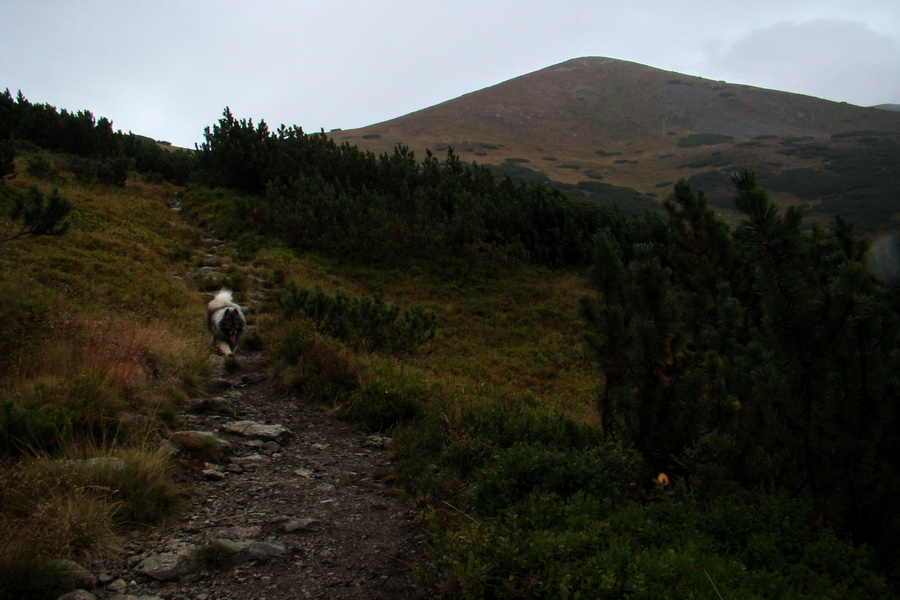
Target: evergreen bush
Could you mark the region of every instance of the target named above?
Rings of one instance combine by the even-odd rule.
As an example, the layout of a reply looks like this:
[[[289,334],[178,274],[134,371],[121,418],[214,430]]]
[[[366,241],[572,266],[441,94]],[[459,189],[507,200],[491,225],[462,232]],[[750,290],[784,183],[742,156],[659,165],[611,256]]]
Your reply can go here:
[[[180,150],[173,151],[162,148],[153,140],[112,130],[112,121],[104,117],[97,118],[89,111],[70,112],[47,104],[33,104],[20,91],[15,99],[7,88],[0,96],[0,141],[10,139],[31,143],[46,150],[66,152],[95,162],[80,163],[73,171],[81,181],[89,182],[96,177],[105,184],[122,185],[132,162],[139,172],[157,172],[173,183],[186,184],[194,168],[195,158],[192,152]]]
[[[224,185],[250,194],[235,206],[243,223],[254,223],[262,234],[279,238],[294,248],[352,256],[361,260],[423,257],[438,262],[461,259],[469,263],[469,271],[497,248],[520,247],[531,261],[548,264],[582,264],[590,259],[590,240],[599,223],[616,218],[615,213],[589,202],[568,200],[560,191],[546,186],[544,175],[528,183],[515,183],[508,173],[511,168],[518,174],[524,167],[506,164],[504,170],[464,164],[451,148],[443,162],[430,153],[419,163],[408,147],[398,145],[392,154],[373,155],[346,144],[338,145],[325,134],[306,135],[298,126],[270,131],[264,121],[254,126],[252,120],[236,119],[227,108],[219,123],[205,131],[206,142],[200,146],[197,160],[199,180],[211,185]]]
[[[709,133],[694,133],[679,139],[678,145],[682,147],[691,147],[705,145],[714,145],[733,141],[734,137],[725,134]]]
[[[435,315],[417,306],[401,313],[399,307],[386,304],[383,299],[383,291],[379,290],[372,296],[352,299],[340,291],[333,296],[326,295],[319,287],[311,290],[291,284],[284,291],[280,299],[283,316],[288,319],[303,317],[311,319],[320,331],[345,342],[357,349],[373,351],[387,351],[400,355],[411,353],[434,336],[436,324]]]
[[[856,548],[807,522],[802,504],[774,496],[754,505],[735,498],[723,498],[713,504],[698,504],[689,497],[674,500],[664,496],[647,503],[618,503],[599,494],[578,492],[568,495],[534,491],[488,518],[471,517],[456,524],[451,534],[439,513],[427,514],[431,555],[435,561],[425,576],[430,576],[441,598],[522,598],[567,600],[573,598],[714,598],[718,597],[815,599],[874,598],[891,596],[889,581],[872,571],[873,555],[867,548]]]
[[[553,494],[565,499],[577,493],[590,494],[616,502],[624,500],[627,496],[628,486],[639,478],[639,461],[635,455],[624,451],[613,444],[603,444],[588,448],[576,449],[556,449],[537,444],[522,444],[497,450],[470,488],[472,500],[471,506],[482,514],[490,515],[517,503],[530,494]]]
[[[59,195],[57,188],[53,188],[50,194],[46,196],[33,184],[26,193],[11,192],[10,204],[6,218],[0,221],[0,245],[25,236],[35,237],[42,236],[56,236],[64,234],[68,230],[69,222],[66,218],[72,209],[72,204],[65,198]]]
[[[853,236],[851,225],[839,218],[831,230],[802,228],[802,211],[795,206],[780,214],[749,170],[733,175],[737,206],[746,216],[734,232],[709,209],[702,193],[696,195],[684,181],[676,184],[674,197],[666,203],[669,220],[650,215],[619,229],[606,228],[598,235],[592,281],[598,297],[582,299],[582,313],[588,326],[587,340],[604,373],[598,404],[604,432],[636,445],[656,471],[678,472],[693,480],[695,489],[712,489],[731,480],[751,490],[772,484],[801,494],[810,501],[812,519],[833,525],[863,541],[873,542],[894,558],[900,517],[889,505],[899,490],[893,475],[897,469],[900,383],[900,320],[894,293],[864,269],[865,242]]]

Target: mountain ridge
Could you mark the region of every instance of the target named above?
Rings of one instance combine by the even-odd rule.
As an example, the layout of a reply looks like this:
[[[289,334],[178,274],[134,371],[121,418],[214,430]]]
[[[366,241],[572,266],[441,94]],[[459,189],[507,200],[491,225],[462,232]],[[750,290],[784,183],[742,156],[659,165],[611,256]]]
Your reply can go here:
[[[464,160],[501,167],[513,165],[542,173],[553,181],[570,184],[599,179],[656,198],[665,183],[708,173],[711,167],[763,167],[778,175],[798,169],[820,169],[829,162],[828,156],[783,147],[809,137],[835,150],[861,147],[854,134],[877,133],[900,144],[900,112],[831,101],[815,97],[702,78],[612,58],[582,57],[556,64],[399,117],[357,129],[331,131],[336,142],[346,142],[376,153],[389,152],[400,143],[422,156],[428,149],[439,156],[450,147]],[[800,195],[775,191],[774,196],[782,202],[797,201]]]
[[[633,62],[603,57],[581,57],[547,67],[399,117],[354,130],[341,131],[341,136],[381,128],[402,129],[414,134],[413,127],[423,119],[448,118],[448,113],[473,117],[480,123],[496,121],[503,124],[521,126],[539,118],[558,117],[561,108],[588,109],[587,131],[579,126],[580,136],[596,132],[601,138],[614,139],[627,126],[618,122],[613,130],[599,129],[597,124],[609,124],[609,115],[618,109],[637,126],[666,135],[671,130],[724,133],[745,139],[757,135],[825,135],[887,124],[900,127],[900,120],[872,107],[864,107],[798,94],[715,80],[659,69]],[[634,84],[657,87],[651,97],[623,96],[629,102],[624,107],[622,92],[635,90]],[[738,91],[751,96],[753,104],[738,96]],[[836,105],[845,109],[839,116],[831,109]],[[720,117],[722,113],[735,115],[731,120]],[[440,132],[441,123],[428,128]],[[581,101],[585,106],[572,106]]]

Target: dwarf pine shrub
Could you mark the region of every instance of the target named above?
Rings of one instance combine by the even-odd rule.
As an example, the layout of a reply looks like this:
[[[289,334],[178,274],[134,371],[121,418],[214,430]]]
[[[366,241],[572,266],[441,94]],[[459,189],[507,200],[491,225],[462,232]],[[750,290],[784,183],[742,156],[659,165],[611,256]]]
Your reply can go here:
[[[376,291],[374,295],[352,298],[339,291],[333,296],[328,296],[318,285],[313,291],[290,284],[279,298],[284,318],[307,317],[314,322],[317,329],[358,349],[373,351],[385,351],[399,355],[411,354],[421,345],[433,338],[436,326],[436,315],[418,306],[401,312],[399,307],[385,303],[383,290]]]

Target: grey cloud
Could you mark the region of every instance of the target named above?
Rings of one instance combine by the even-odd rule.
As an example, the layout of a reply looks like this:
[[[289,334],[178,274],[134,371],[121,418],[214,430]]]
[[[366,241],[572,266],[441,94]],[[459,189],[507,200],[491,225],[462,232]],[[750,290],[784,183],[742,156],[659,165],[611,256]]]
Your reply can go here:
[[[798,23],[783,23],[750,32],[729,46],[707,49],[707,71],[719,72],[721,78],[768,88],[788,90],[840,101],[863,105],[900,102],[900,38],[880,33],[861,23],[841,20],[820,19]],[[894,82],[888,88],[885,97],[885,82]]]

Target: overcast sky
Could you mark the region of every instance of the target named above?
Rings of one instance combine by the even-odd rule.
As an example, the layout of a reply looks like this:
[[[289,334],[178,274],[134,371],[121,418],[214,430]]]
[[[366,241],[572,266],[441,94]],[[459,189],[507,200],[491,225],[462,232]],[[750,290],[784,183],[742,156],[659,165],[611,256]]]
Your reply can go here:
[[[0,0],[0,89],[21,90],[30,101],[109,117],[116,128],[190,147],[203,140],[203,128],[216,122],[226,104],[238,118],[265,119],[273,130],[281,123],[300,125],[306,132],[360,127],[397,117],[572,58],[601,55],[702,77],[800,93],[867,106],[900,102],[900,0],[542,0],[383,0],[139,0]]]

